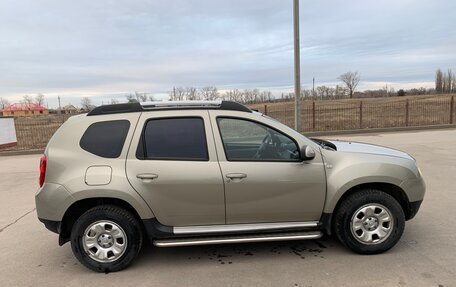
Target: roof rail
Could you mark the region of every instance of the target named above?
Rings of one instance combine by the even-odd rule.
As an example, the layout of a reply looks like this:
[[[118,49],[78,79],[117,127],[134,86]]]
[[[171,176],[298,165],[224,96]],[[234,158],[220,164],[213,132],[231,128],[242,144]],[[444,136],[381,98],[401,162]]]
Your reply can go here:
[[[239,103],[231,101],[165,101],[161,102],[153,102],[133,103],[106,105],[97,107],[88,113],[88,116],[112,114],[137,112],[148,111],[169,110],[192,109],[213,109],[228,110],[246,112],[252,112],[252,110],[245,106]]]
[[[222,103],[222,101],[155,101],[151,102],[144,102],[140,103],[143,108],[145,109],[162,108],[193,107],[220,107]]]
[[[123,113],[140,112],[143,110],[141,105],[138,103],[127,103],[123,104],[119,104],[107,105],[99,106],[95,108],[87,114],[88,116],[101,115],[110,114]]]

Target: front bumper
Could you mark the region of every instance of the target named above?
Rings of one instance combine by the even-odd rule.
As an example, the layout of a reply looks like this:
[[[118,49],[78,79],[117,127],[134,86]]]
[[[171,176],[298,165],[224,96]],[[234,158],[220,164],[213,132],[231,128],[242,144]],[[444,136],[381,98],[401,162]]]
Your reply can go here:
[[[416,178],[406,180],[400,184],[400,186],[405,192],[410,203],[419,201],[423,201],[425,194],[426,190],[426,186],[424,180],[420,175]]]

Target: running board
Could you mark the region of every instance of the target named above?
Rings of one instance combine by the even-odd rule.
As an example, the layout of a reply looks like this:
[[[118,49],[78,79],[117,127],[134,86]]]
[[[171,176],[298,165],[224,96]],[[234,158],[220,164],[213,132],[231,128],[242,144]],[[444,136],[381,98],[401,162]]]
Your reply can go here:
[[[199,234],[206,235],[210,233],[216,234],[225,233],[252,232],[260,231],[271,232],[274,230],[298,229],[311,228],[317,228],[319,221],[310,221],[308,222],[288,222],[266,223],[228,224],[197,226],[173,227],[173,233],[177,235],[187,235],[189,236]]]
[[[323,234],[319,231],[309,231],[307,232],[300,232],[280,233],[266,234],[246,235],[215,237],[184,238],[164,239],[154,240],[153,244],[158,247],[167,247],[186,246],[203,245],[237,243],[259,242],[276,241],[301,240],[316,239],[320,238]]]

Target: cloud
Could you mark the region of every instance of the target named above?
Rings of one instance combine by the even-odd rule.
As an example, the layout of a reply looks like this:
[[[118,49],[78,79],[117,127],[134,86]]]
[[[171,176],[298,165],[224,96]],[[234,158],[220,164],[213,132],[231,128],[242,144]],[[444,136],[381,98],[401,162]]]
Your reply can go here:
[[[138,90],[165,95],[173,86],[195,86],[214,85],[224,88],[270,88],[276,91],[289,91],[293,83],[292,1],[275,0],[253,1],[230,0],[156,1],[149,0],[123,1],[98,0],[90,1],[24,0],[20,1],[4,0],[0,4],[0,96],[18,100],[23,94],[43,93],[52,97],[57,95],[74,99],[80,96],[91,96],[99,103],[108,97]],[[456,31],[453,26],[456,2],[448,0],[422,1],[400,0],[305,1],[301,0],[302,82],[307,86],[315,76],[318,83],[328,83],[336,81],[337,76],[348,70],[359,71],[367,88],[373,82],[409,83],[427,83],[432,81],[436,68],[456,68]]]

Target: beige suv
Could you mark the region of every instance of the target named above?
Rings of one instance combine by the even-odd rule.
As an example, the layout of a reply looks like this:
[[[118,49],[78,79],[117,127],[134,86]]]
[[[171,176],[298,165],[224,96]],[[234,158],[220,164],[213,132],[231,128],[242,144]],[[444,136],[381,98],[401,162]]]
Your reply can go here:
[[[150,239],[157,247],[265,241],[317,239],[324,233],[335,234],[344,245],[358,253],[369,254],[384,252],[396,244],[403,233],[405,221],[414,217],[424,197],[425,185],[415,160],[406,153],[383,147],[358,143],[311,139],[272,119],[235,102],[190,102],[159,102],[122,104],[99,107],[87,114],[71,117],[52,137],[41,160],[40,171],[40,188],[36,195],[36,204],[38,216],[48,229],[59,234],[59,245],[71,241],[72,250],[81,263],[93,270],[102,272],[117,271],[129,265],[139,252],[144,238]]]

